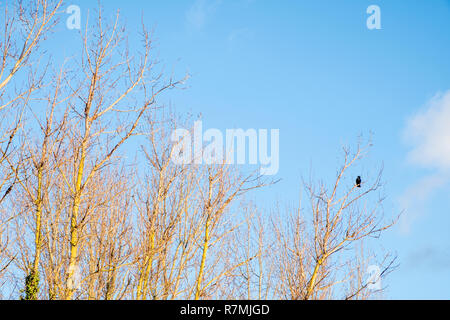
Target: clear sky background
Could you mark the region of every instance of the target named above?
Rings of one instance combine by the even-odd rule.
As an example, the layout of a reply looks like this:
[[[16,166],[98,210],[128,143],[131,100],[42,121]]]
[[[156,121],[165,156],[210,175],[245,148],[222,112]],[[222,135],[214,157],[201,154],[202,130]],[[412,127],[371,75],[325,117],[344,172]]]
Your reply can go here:
[[[181,75],[187,71],[192,75],[188,90],[172,91],[166,100],[180,112],[202,113],[204,128],[280,129],[280,183],[255,195],[264,207],[279,201],[297,202],[302,175],[307,177],[311,166],[316,177],[333,180],[340,158],[342,145],[354,145],[360,133],[367,137],[373,132],[374,148],[360,169],[363,174],[384,163],[385,207],[387,216],[405,210],[401,220],[381,241],[383,247],[398,252],[400,267],[382,284],[388,286],[386,297],[394,299],[450,299],[450,84],[450,0],[385,1],[379,0],[280,1],[258,0],[206,0],[166,1],[108,0],[102,2],[106,15],[111,17],[118,8],[132,38],[137,39],[142,12],[146,25],[155,29],[155,51],[166,71]],[[62,22],[51,47],[56,55],[76,52],[77,32],[65,29]],[[374,4],[381,8],[381,30],[370,30],[366,27],[367,7]],[[97,6],[95,1],[73,1],[65,4],[80,5],[84,23],[88,12]]]

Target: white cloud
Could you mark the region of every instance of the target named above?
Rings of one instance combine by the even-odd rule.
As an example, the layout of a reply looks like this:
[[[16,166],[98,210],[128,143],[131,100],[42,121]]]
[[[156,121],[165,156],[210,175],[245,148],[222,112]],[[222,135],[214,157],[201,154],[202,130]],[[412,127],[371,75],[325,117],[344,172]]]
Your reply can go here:
[[[434,173],[424,177],[405,190],[403,194],[399,199],[400,208],[405,211],[400,221],[400,231],[404,233],[408,233],[413,222],[426,211],[426,206],[427,202],[434,192],[443,187],[450,181],[450,91],[443,94],[438,94],[427,103],[424,108],[417,113],[408,120],[404,133],[405,142],[413,148],[408,155],[408,160],[412,163],[428,169],[435,169]]]
[[[198,30],[203,28],[206,24],[210,16],[215,12],[221,1],[219,0],[196,0],[186,13],[186,20],[189,26],[194,28]]]
[[[445,185],[449,178],[440,174],[433,174],[435,175],[426,176],[421,179],[406,189],[406,190],[399,199],[400,208],[404,211],[399,221],[400,232],[407,235],[411,230],[412,225],[426,210],[426,205],[428,200],[436,190]]]
[[[450,90],[444,94],[437,95],[428,103],[424,109],[412,117],[408,122],[405,132],[405,139],[414,146],[409,155],[409,159],[414,163],[427,167],[436,168],[440,170],[446,170],[450,169]]]

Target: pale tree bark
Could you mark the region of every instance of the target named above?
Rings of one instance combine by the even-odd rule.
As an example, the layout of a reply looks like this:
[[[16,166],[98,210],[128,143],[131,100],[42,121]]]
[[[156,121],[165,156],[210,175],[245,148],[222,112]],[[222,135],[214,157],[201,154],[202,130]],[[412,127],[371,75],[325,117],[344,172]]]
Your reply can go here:
[[[1,37],[0,44],[0,130],[2,134],[0,138],[0,199],[0,208],[7,197],[13,195],[13,190],[20,179],[17,172],[22,169],[21,157],[16,153],[17,149],[14,145],[14,140],[17,136],[19,130],[23,128],[24,110],[32,97],[43,84],[43,79],[46,71],[38,70],[39,66],[34,67],[34,62],[38,60],[39,46],[51,31],[57,21],[56,15],[63,1],[36,0],[28,2],[25,7],[22,2],[8,3],[1,7],[3,20],[0,26]],[[10,265],[15,256],[9,258],[6,266],[1,264],[1,260],[7,246],[0,242],[0,274]],[[15,81],[16,77],[24,70],[28,71],[28,81],[24,84]],[[2,233],[2,229],[13,220],[15,216],[6,216],[0,222],[0,236]],[[39,251],[36,256],[32,270],[36,270],[39,263]],[[37,203],[37,212],[42,209]],[[35,276],[31,275],[30,279],[34,282]],[[40,241],[38,234],[35,241]],[[10,122],[6,127],[4,122]],[[31,298],[37,298],[34,293]],[[40,223],[39,218],[35,222]],[[40,216],[39,212],[36,216]]]
[[[87,25],[85,35],[83,39],[84,53],[82,64],[82,72],[86,77],[81,79],[80,85],[75,90],[79,97],[73,106],[82,128],[79,137],[75,142],[74,167],[74,173],[70,187],[73,193],[73,199],[70,216],[70,243],[68,271],[66,286],[66,299],[72,299],[74,290],[71,286],[75,281],[75,272],[78,262],[81,235],[80,214],[86,189],[93,178],[101,172],[106,165],[110,164],[119,148],[135,134],[141,119],[156,103],[156,99],[162,92],[175,87],[183,81],[161,80],[161,74],[156,74],[153,69],[154,63],[150,55],[151,45],[150,35],[143,26],[143,47],[144,53],[138,59],[128,56],[128,50],[124,32],[119,26],[119,18],[118,14],[113,25],[105,28],[100,10],[97,21],[97,27],[88,31]],[[119,89],[116,85],[119,81],[127,83]],[[111,119],[117,116],[117,122],[111,124]],[[132,100],[135,107],[130,109],[129,104]],[[94,146],[100,147],[94,152]],[[138,96],[139,102],[134,101]],[[128,117],[120,116],[125,113]],[[92,40],[88,39],[92,35]]]
[[[273,181],[263,181],[262,177],[254,172],[246,175],[238,171],[235,167],[223,164],[205,166],[203,177],[199,182],[199,188],[201,215],[201,223],[203,230],[203,235],[201,241],[200,260],[195,282],[194,297],[195,301],[213,296],[220,286],[220,281],[257,256],[254,256],[235,263],[237,264],[226,264],[221,266],[221,261],[227,260],[224,250],[217,250],[211,257],[209,265],[208,264],[208,256],[209,252],[214,246],[218,246],[224,240],[226,241],[231,232],[235,232],[240,225],[231,223],[232,220],[226,215],[232,204],[237,202],[246,193],[251,190],[260,188],[273,183]]]
[[[21,173],[19,168],[15,168],[15,172],[20,174],[18,177],[18,182],[25,198],[29,200],[29,207],[32,208],[34,227],[32,231],[34,234],[34,254],[31,264],[27,268],[28,270],[25,283],[25,300],[36,300],[39,294],[41,253],[43,248],[42,227],[48,217],[49,199],[50,189],[54,186],[54,182],[58,177],[57,166],[55,162],[60,161],[60,145],[65,137],[65,131],[67,119],[67,110],[64,110],[63,104],[71,98],[71,95],[65,96],[61,92],[62,81],[65,75],[62,70],[53,79],[53,85],[46,99],[48,104],[47,110],[45,114],[45,118],[41,120],[39,116],[35,115],[36,123],[41,132],[37,132],[32,131],[29,133],[24,132],[24,144],[25,148],[24,161],[25,170]],[[35,139],[31,136],[40,137],[41,141],[34,144]]]
[[[176,128],[175,119],[165,114],[163,109],[147,121],[146,128],[148,143],[142,150],[148,165],[144,178],[140,180],[139,186],[143,193],[135,198],[136,207],[139,213],[139,236],[136,244],[135,261],[137,272],[136,299],[172,299],[178,297],[182,290],[179,286],[184,277],[188,263],[193,259],[193,240],[199,235],[199,230],[191,216],[197,209],[190,209],[195,186],[195,168],[187,164],[175,164],[173,160],[174,153],[177,143],[170,142],[170,135]]]

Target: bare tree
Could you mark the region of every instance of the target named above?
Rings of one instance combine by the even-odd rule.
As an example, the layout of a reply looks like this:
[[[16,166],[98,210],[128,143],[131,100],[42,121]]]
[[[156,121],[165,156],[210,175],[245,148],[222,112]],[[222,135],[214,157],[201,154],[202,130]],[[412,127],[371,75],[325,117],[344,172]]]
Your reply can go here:
[[[178,127],[174,117],[163,116],[159,121],[151,121],[147,130],[150,147],[143,149],[149,168],[141,183],[140,192],[136,199],[136,206],[139,213],[139,236],[136,246],[136,299],[164,299],[187,298],[199,299],[213,296],[219,290],[221,282],[246,261],[237,262],[227,259],[227,246],[233,234],[244,221],[235,218],[230,212],[246,192],[263,185],[258,176],[253,173],[244,176],[236,167],[223,164],[211,165],[178,164],[173,159],[175,151],[179,151],[178,144],[170,140],[170,134]]]
[[[83,223],[80,219],[80,212],[86,191],[93,179],[97,175],[112,161],[118,149],[134,135],[141,119],[156,102],[156,98],[165,90],[176,87],[181,81],[174,81],[170,79],[163,83],[162,75],[153,70],[155,62],[151,56],[151,42],[149,33],[143,26],[142,35],[144,53],[138,58],[129,55],[124,30],[119,27],[118,14],[113,25],[105,28],[101,12],[99,12],[97,22],[95,29],[89,29],[87,25],[83,41],[83,56],[80,67],[82,77],[78,85],[73,87],[78,97],[71,105],[74,115],[73,174],[67,175],[68,186],[73,195],[70,223],[70,241],[69,260],[66,290],[66,298],[71,300],[74,291],[69,284],[74,282],[75,270],[78,264],[79,250],[79,244]],[[81,127],[81,131],[75,131],[77,127]]]
[[[2,40],[0,40],[0,47],[2,55],[2,61],[0,67],[0,96],[2,103],[0,106],[0,110],[6,108],[14,102],[19,100],[28,94],[30,90],[35,90],[38,88],[37,84],[26,89],[13,97],[8,97],[6,87],[17,73],[27,66],[31,66],[31,58],[41,43],[48,35],[51,30],[57,22],[56,15],[58,10],[62,4],[62,0],[34,0],[24,5],[22,1],[18,1],[11,6],[5,5],[3,17]]]
[[[37,300],[39,292],[39,270],[42,250],[44,246],[42,234],[42,225],[47,222],[50,199],[49,195],[59,177],[57,165],[61,158],[61,147],[66,135],[67,110],[64,105],[72,96],[72,94],[64,95],[61,87],[65,72],[61,70],[54,78],[46,99],[47,107],[45,118],[41,120],[30,107],[29,112],[33,115],[39,129],[37,133],[33,130],[23,133],[22,169],[11,164],[14,169],[18,183],[22,191],[22,199],[29,201],[23,205],[31,214],[24,213],[20,220],[26,220],[31,226],[31,234],[34,234],[33,241],[34,252],[32,261],[23,266],[27,273],[25,284],[25,300]],[[32,222],[28,220],[28,216],[34,217]]]
[[[108,300],[119,299],[129,292],[131,282],[128,267],[131,263],[132,245],[132,202],[130,189],[133,184],[129,172],[123,168],[115,167],[109,168],[110,172],[106,172],[102,175],[95,178],[96,189],[91,189],[87,200],[89,204],[89,218],[86,222],[86,249],[79,266],[80,272],[79,294],[80,298],[93,299],[97,300],[102,299]]]
[[[62,1],[36,0],[26,7],[19,0],[14,7],[6,6],[0,46],[2,61],[0,65],[0,286],[7,283],[12,296],[28,299],[232,299],[366,299],[380,293],[372,290],[372,279],[366,277],[367,266],[379,265],[379,276],[384,277],[394,268],[395,259],[388,253],[381,258],[365,246],[395,223],[385,222],[382,209],[383,197],[379,195],[382,169],[377,175],[364,177],[361,184],[355,184],[355,166],[364,158],[371,144],[359,145],[354,153],[345,148],[343,164],[332,183],[304,181],[307,200],[287,209],[285,213],[276,206],[277,217],[271,219],[267,209],[246,198],[250,191],[274,183],[263,179],[258,173],[223,163],[208,164],[182,163],[175,161],[181,142],[173,142],[170,135],[183,124],[185,128],[190,123],[167,111],[160,102],[160,97],[168,90],[180,86],[186,78],[179,81],[164,77],[153,56],[151,34],[142,26],[140,50],[130,50],[126,30],[120,26],[119,13],[110,24],[100,10],[92,27],[87,21],[81,36],[81,50],[77,59],[67,59],[57,72],[42,63],[47,56],[39,56],[39,46],[52,31]],[[142,145],[140,149],[132,141]]]
[[[140,179],[140,189],[142,193],[136,195],[135,202],[139,215],[138,226],[139,236],[136,240],[135,262],[137,271],[136,299],[147,299],[150,295],[151,299],[168,299],[176,296],[181,273],[185,266],[184,259],[188,259],[190,249],[180,239],[184,236],[179,227],[181,223],[187,222],[188,217],[186,209],[189,205],[189,200],[194,187],[191,168],[187,165],[179,165],[172,161],[174,155],[176,143],[170,142],[170,135],[176,124],[173,120],[162,112],[159,116],[148,119],[146,130],[149,147],[142,148],[148,168],[144,179]],[[188,228],[192,231],[196,229]],[[181,233],[177,235],[177,231]]]
[[[42,86],[46,67],[42,68],[37,61],[39,61],[38,53],[39,46],[51,31],[57,21],[56,14],[62,3],[62,0],[57,1],[38,0],[29,2],[25,5],[20,1],[12,4],[6,3],[1,16],[4,21],[0,24],[2,36],[0,42],[0,129],[1,133],[0,138],[0,210],[7,196],[11,195],[15,186],[20,179],[17,172],[20,168],[22,159],[18,155],[14,140],[20,128],[23,128],[23,122],[24,110],[33,95]],[[3,243],[4,228],[13,220],[15,216],[7,215],[1,217],[0,224],[0,275],[11,263],[15,256],[9,256],[6,263],[2,265],[2,260],[5,256],[6,249],[10,239]],[[27,75],[20,71],[28,71]],[[19,74],[23,80],[18,80]]]
[[[371,144],[362,146],[358,145],[356,151],[352,153],[344,147],[344,163],[338,172],[334,182],[329,188],[324,184],[305,183],[309,205],[308,209],[300,207],[290,212],[288,223],[281,227],[282,223],[275,223],[275,231],[278,244],[278,266],[280,282],[279,291],[281,297],[289,299],[316,299],[337,298],[337,292],[341,292],[343,298],[353,297],[367,289],[368,284],[361,275],[363,263],[349,254],[348,250],[366,239],[377,237],[385,230],[392,226],[395,220],[389,223],[383,223],[382,204],[384,198],[373,199],[382,185],[381,180],[381,170],[373,180],[366,178],[361,189],[354,183],[353,166],[365,156]],[[385,262],[382,275],[386,275],[391,269],[393,265],[393,260]],[[311,221],[306,220],[304,213],[307,209],[311,211]],[[359,277],[359,282],[352,281],[350,292],[348,287],[350,280]]]

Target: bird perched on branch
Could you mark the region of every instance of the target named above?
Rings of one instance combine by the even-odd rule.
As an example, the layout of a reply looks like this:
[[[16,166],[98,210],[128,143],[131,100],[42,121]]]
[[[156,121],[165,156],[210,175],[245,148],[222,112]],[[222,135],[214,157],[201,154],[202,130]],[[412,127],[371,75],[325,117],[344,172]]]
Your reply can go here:
[[[13,185],[11,185],[7,190],[3,196],[0,200],[1,203],[12,190],[13,186]]]
[[[362,181],[360,176],[358,176],[356,180],[356,187],[361,188],[361,183]]]

